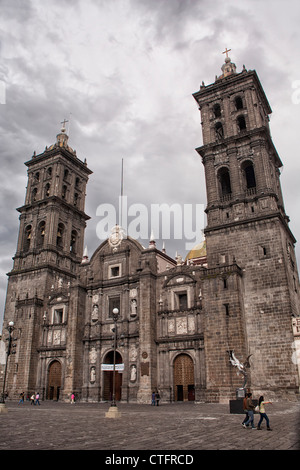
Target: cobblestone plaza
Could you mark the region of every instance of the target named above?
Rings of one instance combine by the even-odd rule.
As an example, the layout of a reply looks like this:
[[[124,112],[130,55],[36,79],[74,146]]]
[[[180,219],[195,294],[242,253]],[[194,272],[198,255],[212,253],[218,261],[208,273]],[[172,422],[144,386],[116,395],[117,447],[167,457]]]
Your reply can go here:
[[[206,450],[300,450],[299,432],[300,426],[300,410],[299,403],[289,403],[275,402],[267,407],[272,431],[268,433],[264,423],[261,431],[243,428],[241,424],[243,419],[242,414],[230,414],[228,404],[193,403],[189,402],[168,404],[156,406],[121,403],[117,405],[122,417],[116,419],[105,418],[109,408],[110,403],[99,403],[95,404],[42,401],[39,407],[26,402],[20,405],[16,402],[7,401],[7,413],[0,415],[1,451],[10,450],[100,450],[103,457],[112,455],[111,451],[116,451],[114,455],[118,455],[117,451],[144,451],[150,451],[155,455],[164,452],[178,451],[183,454]],[[255,414],[255,426],[258,422],[259,415]]]

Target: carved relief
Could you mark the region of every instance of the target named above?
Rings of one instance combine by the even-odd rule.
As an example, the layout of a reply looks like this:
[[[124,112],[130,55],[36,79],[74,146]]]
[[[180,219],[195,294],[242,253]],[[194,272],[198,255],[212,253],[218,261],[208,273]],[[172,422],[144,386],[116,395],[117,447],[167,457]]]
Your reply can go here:
[[[176,333],[179,334],[187,334],[187,318],[177,318],[176,325]]]
[[[189,333],[194,333],[195,331],[195,318],[193,317],[189,317],[188,320],[188,329]]]
[[[137,350],[135,346],[131,346],[129,354],[129,358],[132,362],[136,361],[137,357],[138,353],[137,355]]]
[[[174,335],[175,331],[175,319],[169,319],[168,322],[168,331],[169,333],[173,333]]]
[[[96,348],[92,348],[89,353],[89,362],[93,364],[94,363],[96,363],[97,357],[97,353]]]

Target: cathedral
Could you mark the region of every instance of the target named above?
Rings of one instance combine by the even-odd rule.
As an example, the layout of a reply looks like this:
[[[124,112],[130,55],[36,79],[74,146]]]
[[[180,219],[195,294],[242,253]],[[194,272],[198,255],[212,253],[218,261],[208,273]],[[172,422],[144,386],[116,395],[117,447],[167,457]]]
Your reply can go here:
[[[72,393],[82,402],[110,401],[114,392],[116,401],[150,403],[152,392],[158,390],[162,402],[184,401],[227,402],[236,397],[239,390],[250,389],[254,395],[264,394],[270,399],[297,399],[299,392],[299,368],[293,357],[295,338],[295,324],[300,318],[299,283],[294,247],[296,241],[290,229],[280,185],[281,160],[272,141],[269,126],[270,106],[256,71],[244,68],[238,73],[227,52],[221,73],[210,85],[203,84],[192,96],[200,110],[203,145],[196,149],[204,168],[207,195],[205,240],[188,253],[186,259],[173,259],[157,247],[152,237],[147,248],[123,233],[118,225],[112,228],[111,236],[99,246],[90,258],[84,250],[84,232],[89,217],[85,212],[85,197],[89,176],[92,172],[69,145],[64,126],[55,143],[27,161],[28,181],[24,206],[19,208],[19,236],[12,269],[9,273],[3,330],[9,321],[14,321],[15,353],[8,358],[6,390],[9,397],[38,392],[44,400],[69,400]]]

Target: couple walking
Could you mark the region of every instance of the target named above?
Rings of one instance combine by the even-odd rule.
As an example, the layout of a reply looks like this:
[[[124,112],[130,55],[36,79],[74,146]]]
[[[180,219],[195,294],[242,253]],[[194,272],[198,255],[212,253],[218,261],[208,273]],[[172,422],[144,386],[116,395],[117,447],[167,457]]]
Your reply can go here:
[[[40,405],[39,398],[40,400],[40,396],[39,393],[34,394],[34,392],[30,398],[31,402],[31,405]]]
[[[259,401],[257,407],[253,404],[252,397],[252,393],[248,393],[244,399],[244,404],[243,402],[244,410],[246,416],[242,424],[245,429],[251,425],[251,429],[256,429],[254,425],[254,411],[259,411],[260,415],[260,419],[257,426],[257,430],[261,430],[261,425],[264,418],[266,421],[268,431],[271,431],[269,420],[265,410],[265,405],[273,403],[269,401],[264,401],[264,397],[260,395]]]

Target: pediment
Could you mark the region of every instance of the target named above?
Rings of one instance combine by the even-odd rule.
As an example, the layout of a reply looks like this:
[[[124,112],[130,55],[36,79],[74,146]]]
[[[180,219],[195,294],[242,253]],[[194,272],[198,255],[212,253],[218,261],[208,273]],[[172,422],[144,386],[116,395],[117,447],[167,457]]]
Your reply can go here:
[[[53,305],[65,303],[67,303],[69,302],[69,298],[67,295],[59,293],[58,293],[49,298],[49,302],[48,302],[50,306]]]
[[[190,275],[183,274],[179,274],[177,273],[170,278],[166,280],[165,285],[166,286],[176,286],[188,284],[196,282],[195,281],[195,279]]]

